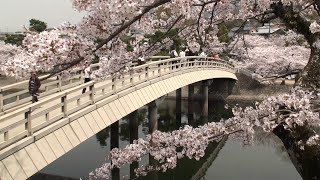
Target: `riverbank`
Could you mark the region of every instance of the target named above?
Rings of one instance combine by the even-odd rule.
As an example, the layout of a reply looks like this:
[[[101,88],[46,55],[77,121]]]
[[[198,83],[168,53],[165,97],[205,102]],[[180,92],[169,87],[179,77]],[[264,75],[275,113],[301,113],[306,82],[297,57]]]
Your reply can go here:
[[[267,97],[270,96],[276,96],[284,93],[288,93],[293,87],[293,83],[282,85],[278,84],[264,85],[254,88],[256,89],[250,88],[242,88],[242,89],[237,86],[235,86],[233,91],[232,94],[223,99],[226,99],[224,100],[239,101],[261,101]],[[194,100],[200,100],[202,99],[201,90],[199,86],[195,86],[194,95]],[[181,88],[181,92],[182,100],[187,100],[188,98],[188,86]],[[174,91],[167,95],[169,99],[177,97],[176,96],[176,92]],[[221,99],[221,97],[213,96],[209,96],[209,100],[212,100]]]
[[[3,87],[14,83],[19,82],[19,81],[12,77],[8,77],[6,76],[0,75],[0,87]]]

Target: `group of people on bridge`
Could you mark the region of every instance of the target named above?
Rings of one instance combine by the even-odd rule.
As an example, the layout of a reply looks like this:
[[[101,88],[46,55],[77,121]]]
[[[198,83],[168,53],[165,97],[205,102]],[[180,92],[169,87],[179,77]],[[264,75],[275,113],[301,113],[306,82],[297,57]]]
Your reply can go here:
[[[192,52],[188,47],[182,47],[179,53],[177,51],[174,47],[171,47],[169,52],[170,58],[180,57],[193,56],[197,56],[197,54],[202,57],[213,57],[211,58],[219,59],[219,55],[217,52],[213,52],[212,51],[211,56],[208,56],[205,52],[200,49],[201,50],[197,53]]]

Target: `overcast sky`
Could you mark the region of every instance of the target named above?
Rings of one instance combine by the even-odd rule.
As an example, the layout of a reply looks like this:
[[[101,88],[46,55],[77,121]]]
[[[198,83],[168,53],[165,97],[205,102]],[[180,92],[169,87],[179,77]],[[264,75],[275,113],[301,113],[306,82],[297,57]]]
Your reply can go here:
[[[34,18],[43,21],[47,23],[49,27],[55,27],[64,21],[69,21],[73,23],[79,22],[82,18],[84,13],[80,13],[72,8],[71,0],[0,0],[0,32],[7,32],[5,31],[13,32],[22,30],[23,25],[28,25],[30,19]]]

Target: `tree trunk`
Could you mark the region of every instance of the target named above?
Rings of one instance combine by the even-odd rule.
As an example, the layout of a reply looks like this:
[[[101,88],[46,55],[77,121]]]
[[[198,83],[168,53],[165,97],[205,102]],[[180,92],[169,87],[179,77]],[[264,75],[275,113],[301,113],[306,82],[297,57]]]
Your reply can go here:
[[[271,5],[271,7],[275,16],[283,21],[287,28],[292,30],[299,34],[303,35],[311,48],[311,52],[309,60],[305,68],[296,79],[296,85],[300,85],[305,87],[309,87],[320,88],[320,47],[315,45],[315,44],[320,42],[320,33],[312,33],[309,27],[310,27],[311,23],[297,12],[296,12],[292,6],[286,6],[281,3],[283,2],[278,2]]]
[[[304,86],[305,87],[320,88],[320,49],[319,49],[315,47],[311,47],[311,52],[310,57],[308,63],[301,73],[300,76],[297,77],[296,81],[296,85]]]

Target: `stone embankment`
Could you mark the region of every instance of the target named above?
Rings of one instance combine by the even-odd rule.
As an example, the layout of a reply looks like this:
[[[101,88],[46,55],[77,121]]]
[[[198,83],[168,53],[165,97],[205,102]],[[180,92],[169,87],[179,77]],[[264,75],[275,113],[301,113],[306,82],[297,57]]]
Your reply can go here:
[[[233,89],[233,90],[232,94],[227,97],[227,100],[239,100],[258,101],[262,101],[265,97],[270,96],[274,96],[285,93],[289,92],[293,87],[294,85],[294,80],[276,80],[267,84],[263,84],[256,80],[246,75],[241,73],[236,73],[238,80]]]
[[[289,92],[291,88],[292,88],[294,84],[294,80],[276,80],[267,84],[263,84],[256,80],[246,75],[241,73],[236,73],[238,80],[235,84],[233,88],[232,93],[227,96],[226,98],[221,98],[227,100],[234,101],[261,101],[268,96],[273,96]],[[194,100],[202,100],[201,91],[201,84],[197,82],[194,86]],[[188,97],[188,87],[183,87],[181,93],[182,91],[182,99],[187,101]],[[173,92],[169,93],[167,98],[175,98],[177,92],[173,91]],[[218,96],[213,95],[209,96],[209,100],[222,99]],[[216,84],[212,84],[213,87]]]

